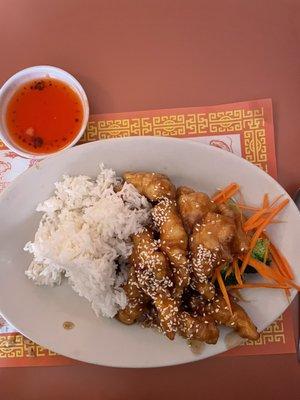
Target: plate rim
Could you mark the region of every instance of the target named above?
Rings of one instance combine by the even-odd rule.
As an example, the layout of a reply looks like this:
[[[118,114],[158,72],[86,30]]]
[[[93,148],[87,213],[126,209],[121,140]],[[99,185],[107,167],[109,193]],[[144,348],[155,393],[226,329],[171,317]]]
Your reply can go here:
[[[19,180],[21,180],[23,176],[30,173],[31,168],[41,168],[49,162],[55,162],[56,157],[57,158],[67,157],[72,158],[71,153],[80,151],[84,152],[87,147],[100,146],[104,143],[122,141],[134,142],[139,141],[168,141],[179,142],[182,138],[170,138],[162,137],[146,136],[144,137],[136,137],[114,138],[102,140],[86,143],[67,149],[62,152],[47,157],[41,160],[38,160],[38,163],[27,169],[19,175],[10,183],[8,187],[4,189],[0,195],[0,206],[1,208],[1,203],[18,184]],[[297,213],[298,215],[298,222],[300,222],[300,215],[299,211],[291,197],[281,185],[270,175],[254,164],[237,155],[209,145],[198,142],[184,140],[185,145],[195,148],[197,145],[199,149],[203,148],[207,151],[217,154],[222,154],[222,156],[229,159],[234,158],[238,159],[238,161],[247,165],[259,174],[263,176],[273,184],[277,190],[282,191],[285,196],[290,200],[290,204]],[[141,365],[133,361],[129,366],[125,363],[116,364],[115,362],[109,363],[98,361],[89,361],[79,356],[69,355],[65,353],[64,356],[83,362],[110,367],[133,368],[149,368],[164,367],[200,361],[203,359],[210,358],[210,355],[204,358],[187,361],[179,361],[163,363],[158,363],[149,365]],[[292,289],[290,303],[286,306],[282,307],[271,322],[267,322],[262,329],[263,330],[277,319],[289,306],[295,297],[297,292],[298,291]],[[36,342],[36,340],[30,334],[29,336],[16,326],[6,314],[1,311],[1,302],[0,305],[0,311],[4,318],[20,332],[24,336]],[[50,346],[41,344],[42,346],[55,352],[57,351]],[[212,356],[224,353],[222,351]],[[234,347],[240,346],[238,344]]]

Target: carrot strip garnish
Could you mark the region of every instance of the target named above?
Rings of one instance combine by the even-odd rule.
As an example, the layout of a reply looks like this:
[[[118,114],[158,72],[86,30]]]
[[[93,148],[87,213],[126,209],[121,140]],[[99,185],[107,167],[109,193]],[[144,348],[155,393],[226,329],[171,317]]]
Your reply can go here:
[[[256,231],[253,236],[250,243],[250,248],[253,249],[257,241],[261,235],[264,230],[267,226],[278,213],[289,203],[289,199],[286,199],[272,210],[272,212],[267,216],[265,220]]]
[[[264,231],[263,235],[269,242],[269,250],[273,259],[273,260],[276,264],[277,268],[279,269],[281,273],[289,279],[294,279],[294,274],[290,265],[287,260],[277,247],[270,241],[270,239],[266,233]]]
[[[233,272],[233,268],[231,265],[227,270],[225,275],[225,279],[227,279],[227,277]]]
[[[249,257],[249,259],[248,264],[255,268],[260,275],[265,278],[274,280],[278,283],[283,284],[285,284],[286,280],[283,276],[276,271],[267,266],[263,263],[257,260],[252,257]]]
[[[250,249],[243,259],[242,260],[242,265],[240,270],[241,274],[242,275],[243,275],[248,264],[250,257],[252,253],[252,248],[250,248]]]
[[[263,202],[262,207],[265,208],[269,207],[269,197],[268,193],[266,193],[263,198]]]
[[[252,223],[252,225],[246,226],[246,229],[243,225],[243,230],[246,232],[253,230],[259,227],[261,223],[263,223],[265,219],[265,216],[261,216],[256,222]],[[286,221],[274,220],[269,223],[271,224],[278,224],[283,223]],[[269,215],[270,213],[271,212],[266,212],[266,215]]]
[[[270,207],[274,206],[278,201],[278,200],[284,196],[282,193],[281,195],[279,195],[274,199],[270,205]]]
[[[270,241],[268,240],[267,239],[266,249],[263,260],[263,263],[266,264],[268,258],[269,252]]]
[[[233,315],[232,311],[231,304],[226,287],[224,283],[221,275],[220,270],[217,270],[217,274],[216,274],[219,286],[225,301],[230,311],[231,315]]]
[[[282,254],[276,247],[274,244],[270,243],[270,252],[273,259],[277,265],[280,271],[283,275],[289,279],[294,279],[294,275],[290,266],[288,262],[284,256]]]
[[[270,206],[266,206],[260,209],[256,212],[244,223],[243,228],[245,232],[255,229],[261,224],[264,222],[271,216],[271,220],[274,218],[273,213],[276,212],[275,216],[288,202],[288,199],[287,199],[277,206],[275,206],[275,203],[283,196],[281,195],[274,200]],[[266,204],[266,200],[264,200],[263,202],[264,206]],[[279,209],[279,211],[275,211]]]
[[[260,208],[252,206],[251,206],[244,204],[240,203],[236,203],[236,204],[239,208],[251,211],[256,211],[260,210]]]
[[[243,284],[241,277],[240,270],[238,264],[238,260],[235,258],[233,261],[233,266],[236,280],[240,286],[241,285]]]
[[[263,215],[267,213],[269,209],[267,208],[263,208],[261,209],[255,213],[244,223],[243,227],[244,231],[252,230],[254,225],[255,228],[255,225],[254,224],[258,221],[263,217]]]
[[[298,291],[300,291],[300,286],[295,283],[291,281],[289,281],[288,284],[292,287],[296,289]]]
[[[217,203],[220,204],[226,201],[232,197],[238,190],[239,192],[239,185],[236,184],[236,183],[232,183],[226,187],[219,192],[214,196],[213,196],[212,200]]]

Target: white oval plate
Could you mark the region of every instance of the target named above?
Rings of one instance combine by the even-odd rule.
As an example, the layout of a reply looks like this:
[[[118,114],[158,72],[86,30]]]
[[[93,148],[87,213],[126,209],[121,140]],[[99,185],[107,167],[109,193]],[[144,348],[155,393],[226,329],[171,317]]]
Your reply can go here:
[[[106,140],[79,146],[44,160],[21,175],[3,193],[0,198],[0,311],[6,319],[28,338],[60,354],[84,361],[108,366],[127,367],[143,367],[166,366],[198,360],[212,356],[227,350],[226,337],[229,331],[224,328],[217,345],[206,345],[200,355],[193,354],[183,339],[179,338],[172,342],[154,331],[136,326],[125,326],[115,320],[96,318],[87,301],[79,297],[66,283],[59,287],[38,287],[26,278],[24,272],[31,260],[31,256],[22,250],[25,243],[33,238],[41,216],[35,209],[38,203],[48,198],[53,191],[53,184],[65,174],[77,175],[82,174],[96,176],[99,163],[104,162],[106,166],[113,168],[120,174],[127,170],[146,170],[167,173],[176,185],[184,184],[212,194],[216,189],[234,181],[240,184],[246,201],[250,204],[260,204],[262,195],[268,192],[272,198],[280,194],[288,196],[282,187],[263,171],[244,160],[227,152],[213,147],[179,139],[144,137]],[[244,290],[244,296],[250,301],[242,304],[261,331],[274,321],[289,306],[283,291],[268,289]],[[295,204],[291,201],[280,218],[288,223],[278,224],[270,229],[270,235],[286,256],[293,267],[296,275],[296,282],[300,284],[300,269],[299,265],[300,251],[299,241],[300,233],[300,216]],[[76,326],[71,330],[65,330],[62,325],[66,321],[72,321]]]

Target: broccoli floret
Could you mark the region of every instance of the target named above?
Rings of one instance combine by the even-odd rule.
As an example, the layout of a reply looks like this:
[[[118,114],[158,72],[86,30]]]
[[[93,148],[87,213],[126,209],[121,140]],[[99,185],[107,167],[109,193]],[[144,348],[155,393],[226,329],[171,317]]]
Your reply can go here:
[[[268,240],[266,239],[259,239],[256,244],[256,245],[252,251],[252,257],[262,262],[264,262],[265,255],[268,250]],[[245,268],[245,273],[257,273],[256,269],[255,269],[249,265]],[[271,262],[271,259],[267,257],[265,264],[270,266]],[[241,268],[242,263],[239,259],[238,263]]]
[[[266,255],[267,251],[268,253],[268,249],[269,241],[266,239],[259,239],[256,244],[253,250],[252,251],[252,257],[262,262],[264,262]],[[266,263],[268,265],[270,265],[271,261],[267,256]]]

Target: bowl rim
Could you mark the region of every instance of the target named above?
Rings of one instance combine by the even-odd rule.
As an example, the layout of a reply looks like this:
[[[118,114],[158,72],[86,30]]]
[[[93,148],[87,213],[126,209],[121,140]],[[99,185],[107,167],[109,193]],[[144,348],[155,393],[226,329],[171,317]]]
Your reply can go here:
[[[89,115],[89,102],[86,93],[81,84],[72,74],[61,68],[49,65],[36,65],[38,66],[33,66],[20,70],[7,79],[0,88],[0,99],[2,99],[6,90],[26,73],[35,72],[58,72],[62,76],[56,79],[63,81],[70,86],[74,90],[75,88],[78,93],[83,106],[83,118],[82,125],[78,133],[70,143],[60,150],[45,154],[40,154],[24,151],[20,148],[16,146],[10,141],[7,139],[3,133],[4,127],[0,120],[0,138],[7,147],[14,152],[19,155],[26,158],[41,159],[47,158],[58,154],[74,146],[81,138],[87,126]],[[66,76],[68,80],[64,79]],[[6,136],[9,136],[8,132]]]

